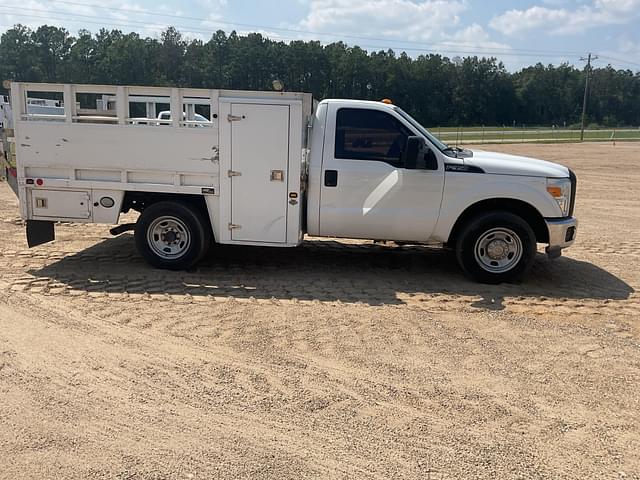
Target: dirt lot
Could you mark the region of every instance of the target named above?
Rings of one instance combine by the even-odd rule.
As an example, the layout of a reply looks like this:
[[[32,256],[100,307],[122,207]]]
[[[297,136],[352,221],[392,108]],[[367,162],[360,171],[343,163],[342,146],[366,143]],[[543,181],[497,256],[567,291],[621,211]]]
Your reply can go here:
[[[451,255],[441,250],[313,240],[295,251],[220,247],[193,272],[174,273],[152,270],[138,258],[130,234],[111,239],[105,226],[59,225],[55,243],[28,251],[15,199],[4,182],[0,191],[0,478],[199,478],[250,479],[365,478],[390,479],[529,478],[640,479],[640,241],[640,144],[506,145],[495,149],[560,161],[576,169],[579,181],[577,213],[581,222],[578,243],[554,263],[540,255],[526,284],[487,286],[470,283],[460,273]]]

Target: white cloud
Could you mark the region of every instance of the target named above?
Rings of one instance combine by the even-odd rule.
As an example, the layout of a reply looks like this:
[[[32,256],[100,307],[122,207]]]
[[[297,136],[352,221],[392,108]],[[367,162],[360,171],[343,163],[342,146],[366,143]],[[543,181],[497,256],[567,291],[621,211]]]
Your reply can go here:
[[[309,14],[300,23],[301,28],[311,31],[359,35],[378,38],[391,38],[415,41],[427,41],[439,38],[445,32],[460,25],[460,14],[467,9],[465,1],[450,0],[431,0],[423,1],[401,0],[374,0],[366,1],[344,0],[309,0]]]
[[[510,50],[510,46],[506,44],[491,40],[490,36],[483,27],[476,23],[475,23],[467,27],[457,31],[451,35],[451,40],[440,42],[444,45],[450,44],[455,46],[481,48],[489,50]]]
[[[603,26],[629,23],[640,16],[640,0],[594,0],[589,5],[581,5],[573,9],[565,8],[551,8],[540,6],[534,6],[524,10],[513,9],[492,18],[489,24],[492,28],[507,35],[515,35],[522,34],[535,30],[541,30],[556,35],[563,35],[574,34],[589,29]]]
[[[595,6],[603,10],[608,11],[612,13],[620,13],[637,12],[640,7],[640,1],[636,0],[595,0]]]
[[[476,23],[467,26],[463,26],[463,15],[468,8],[466,0],[371,0],[367,1],[347,0],[308,0],[309,11],[306,16],[295,28],[311,32],[321,32],[323,41],[341,40],[372,50],[391,48],[397,51],[406,50],[411,56],[436,51],[449,56],[481,55],[488,56],[493,50],[510,51],[509,45],[491,40],[490,36],[482,26]],[[308,33],[309,38],[318,38],[317,33]]]
[[[502,53],[507,53],[505,65],[509,68],[519,67],[519,59],[514,56],[510,45],[493,40],[490,34],[478,23],[464,24],[468,4],[467,0],[421,0],[308,0],[309,10],[307,15],[295,28],[313,32],[331,33],[322,37],[322,41],[327,43],[336,40],[341,40],[352,45],[358,45],[370,51],[390,48],[398,52],[406,51],[410,55],[415,57],[421,54],[439,53],[449,57],[486,56],[506,57]],[[318,34],[308,34],[309,38],[319,38]]]

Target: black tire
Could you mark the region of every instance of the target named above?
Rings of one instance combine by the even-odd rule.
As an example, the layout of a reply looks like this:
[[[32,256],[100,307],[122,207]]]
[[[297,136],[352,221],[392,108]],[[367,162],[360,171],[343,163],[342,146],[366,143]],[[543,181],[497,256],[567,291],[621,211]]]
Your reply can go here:
[[[494,284],[517,281],[523,278],[532,266],[537,251],[535,234],[529,224],[519,216],[505,211],[493,211],[473,217],[462,229],[457,239],[455,249],[458,262],[467,276],[476,281],[483,283]]]
[[[198,210],[184,203],[175,201],[162,201],[151,205],[142,212],[136,224],[134,232],[136,247],[141,256],[151,265],[157,268],[173,270],[181,270],[189,268],[196,264],[207,252],[211,243],[211,236],[209,223]]]

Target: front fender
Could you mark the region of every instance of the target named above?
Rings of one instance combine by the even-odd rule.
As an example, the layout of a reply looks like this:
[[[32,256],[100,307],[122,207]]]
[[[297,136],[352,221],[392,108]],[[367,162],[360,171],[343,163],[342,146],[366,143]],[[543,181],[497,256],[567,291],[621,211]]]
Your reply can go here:
[[[450,234],[457,220],[466,209],[479,202],[494,199],[510,199],[522,201],[530,205],[538,211],[542,217],[549,218],[562,217],[562,213],[557,203],[546,191],[546,178],[459,172],[447,172],[445,179],[445,184],[440,215],[433,236],[435,241],[447,242]]]

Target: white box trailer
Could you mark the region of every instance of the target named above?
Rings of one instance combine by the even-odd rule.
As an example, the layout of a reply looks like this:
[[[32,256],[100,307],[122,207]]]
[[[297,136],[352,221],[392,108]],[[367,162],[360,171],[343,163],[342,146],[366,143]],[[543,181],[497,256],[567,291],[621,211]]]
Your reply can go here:
[[[179,269],[191,266],[203,256],[212,243],[290,247],[299,245],[307,235],[439,244],[453,248],[464,271],[475,279],[493,283],[520,278],[532,264],[538,243],[546,244],[550,257],[556,257],[575,240],[577,222],[573,215],[577,179],[566,167],[541,160],[448,147],[402,110],[388,102],[349,100],[324,100],[317,105],[310,94],[129,86],[12,83],[11,98],[17,158],[16,165],[21,214],[27,222],[27,239],[30,247],[53,240],[55,221],[116,224],[121,213],[133,209],[141,213],[136,223],[112,228],[112,234],[134,229],[137,248],[148,263],[161,268]],[[56,100],[63,110],[37,114],[30,110],[28,100],[39,95]]]

